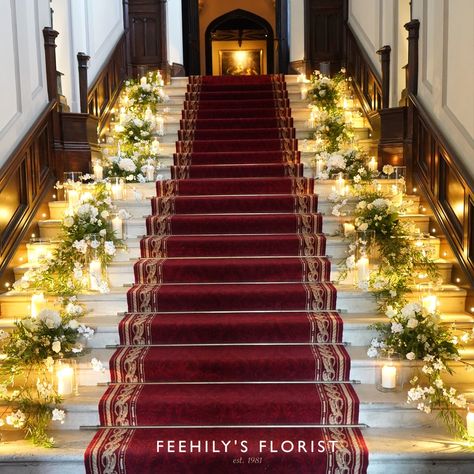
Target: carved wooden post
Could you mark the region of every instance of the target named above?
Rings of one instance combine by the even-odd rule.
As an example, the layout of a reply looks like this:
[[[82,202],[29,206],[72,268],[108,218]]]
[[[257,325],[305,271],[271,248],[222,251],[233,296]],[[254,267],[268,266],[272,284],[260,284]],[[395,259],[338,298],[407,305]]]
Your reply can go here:
[[[376,52],[381,56],[382,82],[382,108],[385,109],[390,107],[390,60],[391,48],[389,45],[385,45]]]
[[[88,66],[89,56],[82,52],[79,52],[77,55],[79,76],[80,105],[80,113],[88,113],[88,76],[87,72]]]
[[[45,58],[46,72],[48,96],[49,101],[58,99],[57,78],[56,55],[55,51],[56,47],[55,40],[59,33],[50,27],[45,27],[43,30],[45,53]]]
[[[417,95],[418,85],[418,66],[419,62],[418,55],[418,50],[419,30],[420,24],[419,20],[414,19],[404,25],[405,28],[408,32],[408,80],[407,89],[409,94]]]

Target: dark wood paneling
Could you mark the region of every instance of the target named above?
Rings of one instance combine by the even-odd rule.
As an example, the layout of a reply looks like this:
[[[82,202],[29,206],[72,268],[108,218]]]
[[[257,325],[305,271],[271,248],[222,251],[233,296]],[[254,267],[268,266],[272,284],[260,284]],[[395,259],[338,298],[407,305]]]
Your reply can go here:
[[[308,62],[307,66],[311,71],[319,68],[319,63],[327,61],[330,63],[331,73],[338,71],[343,63],[344,55],[344,30],[347,8],[347,0],[305,0],[304,9],[305,7],[305,57]]]
[[[123,82],[126,77],[126,61],[125,34],[117,43],[101,71],[98,75],[93,83],[89,88],[87,101],[89,114],[98,121],[98,130],[100,135],[109,122],[110,114],[118,96]]]
[[[408,134],[412,134],[412,150],[411,154],[415,181],[421,188],[425,197],[432,208],[438,224],[444,233],[463,271],[470,279],[470,284],[474,286],[474,253],[473,249],[474,195],[474,180],[465,168],[461,161],[422,106],[415,95],[409,94],[409,108],[412,121]]]
[[[183,42],[183,50],[184,66],[187,76],[200,74],[200,52],[199,29],[199,5],[198,0],[182,0],[182,20]]]
[[[9,158],[1,171],[0,180],[0,201],[1,205],[0,222],[0,275],[3,275],[11,258],[22,239],[44,196],[50,189],[54,181],[53,134],[53,116],[56,112],[57,101],[53,100],[48,105],[28,133]]]

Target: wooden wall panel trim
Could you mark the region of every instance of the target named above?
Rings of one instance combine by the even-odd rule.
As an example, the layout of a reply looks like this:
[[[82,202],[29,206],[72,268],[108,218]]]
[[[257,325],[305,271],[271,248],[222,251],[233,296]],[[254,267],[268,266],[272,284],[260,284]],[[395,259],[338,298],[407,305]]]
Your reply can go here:
[[[383,108],[382,80],[378,72],[372,66],[370,60],[357,39],[349,24],[346,24],[346,66],[348,74],[352,77],[355,92],[362,106],[364,112],[371,124],[373,128],[377,127],[379,111]]]
[[[99,135],[109,123],[111,111],[121,90],[122,84],[127,76],[127,55],[125,39],[125,33],[118,41],[114,49],[109,56],[104,66],[91,85],[88,90],[87,101],[88,105],[87,110],[89,114],[98,120],[98,129]]]
[[[469,278],[470,284],[474,286],[474,251],[472,250],[474,230],[473,226],[474,218],[474,185],[473,180],[463,165],[415,95],[409,94],[408,98],[412,121],[410,133],[412,134],[412,162],[415,182],[421,189],[432,209],[438,223],[442,229],[463,271]]]
[[[57,103],[54,99],[47,106],[5,164],[0,173],[0,201],[5,206],[7,217],[2,225],[0,239],[0,275],[3,274],[27,230],[44,197],[51,188],[55,180],[54,176],[53,139],[54,116],[56,112]],[[10,186],[13,182],[15,190]]]

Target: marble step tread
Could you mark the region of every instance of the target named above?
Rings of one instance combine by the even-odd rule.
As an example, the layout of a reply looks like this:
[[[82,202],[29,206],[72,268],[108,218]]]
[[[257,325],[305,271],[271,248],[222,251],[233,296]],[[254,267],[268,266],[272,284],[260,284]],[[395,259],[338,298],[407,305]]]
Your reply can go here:
[[[444,474],[451,472],[458,474],[471,474],[474,461],[474,451],[469,449],[462,443],[457,442],[447,435],[443,428],[432,425],[416,428],[369,428],[362,431],[369,450],[369,461],[368,474]],[[96,431],[76,430],[50,432],[57,442],[56,449],[39,448],[22,439],[20,432],[7,433],[4,441],[0,446],[0,469],[3,474],[28,474],[32,473],[65,474],[84,474],[84,452]]]

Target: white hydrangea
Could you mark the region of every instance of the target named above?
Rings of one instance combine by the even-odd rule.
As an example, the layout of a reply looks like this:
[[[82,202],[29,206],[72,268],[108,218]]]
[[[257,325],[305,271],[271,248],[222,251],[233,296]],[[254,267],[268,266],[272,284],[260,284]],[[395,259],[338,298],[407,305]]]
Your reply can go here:
[[[372,346],[368,348],[367,355],[369,358],[373,358],[378,356],[378,349]]]
[[[74,224],[74,218],[69,216],[64,219],[63,224],[66,228],[69,228],[73,226]]]
[[[105,241],[104,246],[105,253],[112,256],[115,255],[116,251],[116,248],[113,242],[111,241]]]
[[[55,407],[52,412],[52,421],[58,421],[62,424],[64,424],[65,418],[65,411],[60,409],[56,409]]]
[[[118,164],[119,168],[127,172],[132,173],[136,171],[136,165],[131,158],[124,158],[120,160]]]
[[[393,322],[391,325],[391,329],[392,333],[396,334],[399,333],[403,332],[403,326],[401,323]]]
[[[49,329],[58,328],[61,324],[62,320],[60,315],[57,311],[49,309],[44,309],[38,313],[38,321],[43,322]]]
[[[87,252],[87,248],[88,248],[86,241],[83,239],[79,240],[77,240],[72,243],[74,244],[72,244],[75,249],[84,254]]]
[[[99,372],[105,372],[105,368],[102,362],[99,360],[95,358],[94,357],[91,361],[91,366],[94,371]]]
[[[419,323],[417,319],[415,318],[410,318],[407,323],[407,327],[411,329],[413,329],[417,327]]]
[[[20,410],[16,410],[18,411],[14,412],[6,417],[6,424],[14,427],[15,428],[22,428],[26,420],[26,415]]]

